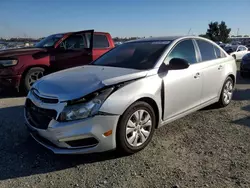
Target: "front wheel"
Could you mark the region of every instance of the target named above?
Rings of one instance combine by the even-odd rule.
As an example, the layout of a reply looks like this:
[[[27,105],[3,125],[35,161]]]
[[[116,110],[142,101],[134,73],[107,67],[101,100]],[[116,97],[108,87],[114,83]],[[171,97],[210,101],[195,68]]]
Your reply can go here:
[[[117,149],[123,153],[126,154],[132,154],[137,152],[141,150],[146,147],[151,140],[155,129],[156,124],[156,120],[154,111],[152,107],[147,103],[142,101],[138,101],[133,104],[125,111],[120,120],[117,129],[116,139],[117,143]]]
[[[224,85],[223,85],[219,101],[218,103],[220,107],[224,107],[228,105],[231,102],[233,93],[234,83],[231,77],[228,77],[224,83]]]
[[[42,77],[43,77],[45,69],[41,67],[34,67],[27,71],[27,72],[24,77],[23,83],[25,92],[28,93],[31,88],[35,82],[41,78]]]

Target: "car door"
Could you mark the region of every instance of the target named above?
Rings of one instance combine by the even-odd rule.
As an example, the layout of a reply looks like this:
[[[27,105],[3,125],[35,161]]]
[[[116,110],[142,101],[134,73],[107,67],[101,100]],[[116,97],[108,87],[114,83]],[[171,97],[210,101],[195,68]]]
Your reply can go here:
[[[182,114],[183,113],[195,107],[200,105],[202,85],[202,75],[200,71],[200,67],[197,63],[198,59],[197,58],[197,53],[195,49],[193,41],[190,39],[186,39],[176,44],[167,56],[163,62],[167,65],[172,58],[181,58],[186,60],[191,64],[187,69],[177,70],[169,70],[163,78],[165,96],[164,97],[164,120],[166,120]]]
[[[75,32],[70,34],[59,43],[54,52],[54,53],[51,54],[50,58],[50,62],[51,68],[55,71],[61,70],[73,67],[84,65],[89,63],[92,62],[93,58],[92,54],[93,42],[93,31],[95,30],[87,30],[85,31]]]
[[[241,46],[238,46],[234,54],[235,54],[236,60],[238,60],[242,58],[241,55],[242,57],[242,50]]]
[[[223,71],[225,67],[225,61],[222,59],[226,57],[226,55],[219,48],[208,41],[199,39],[200,40],[196,40],[197,45],[200,53],[200,60],[199,62],[201,70],[200,69],[202,76],[203,74],[202,89],[201,104],[214,100],[218,97],[219,93],[224,81],[224,76]]]
[[[239,59],[242,59],[244,55],[248,52],[248,50],[245,46],[241,46],[240,49],[240,54]]]

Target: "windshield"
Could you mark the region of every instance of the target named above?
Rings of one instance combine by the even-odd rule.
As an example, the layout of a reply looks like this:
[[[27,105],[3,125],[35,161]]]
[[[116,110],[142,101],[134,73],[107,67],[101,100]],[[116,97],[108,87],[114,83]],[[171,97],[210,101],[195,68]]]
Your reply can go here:
[[[51,35],[43,39],[34,46],[37,47],[42,48],[47,47],[54,47],[55,43],[60,40],[63,36],[62,34],[54,34],[56,35]]]
[[[96,65],[107,66],[118,67],[136,69],[142,70],[149,69],[153,68],[155,64],[158,59],[162,54],[171,41],[150,41],[146,42],[134,42],[122,44],[105,54],[98,59],[92,63],[92,65]]]

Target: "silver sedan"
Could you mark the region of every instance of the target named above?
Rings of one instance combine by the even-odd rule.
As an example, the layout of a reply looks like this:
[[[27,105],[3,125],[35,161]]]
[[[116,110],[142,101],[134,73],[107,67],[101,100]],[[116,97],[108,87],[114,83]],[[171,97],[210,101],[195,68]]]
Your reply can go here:
[[[69,69],[46,76],[36,82],[27,97],[25,108],[25,116],[26,124],[33,138],[47,148],[58,154],[77,154],[107,151],[117,149],[124,153],[129,154],[137,152],[146,147],[151,140],[155,130],[166,124],[214,103],[221,107],[227,106],[231,101],[236,78],[236,66],[234,58],[230,56],[218,45],[208,39],[193,37],[171,37],[153,38],[131,41],[118,46],[88,65]]]

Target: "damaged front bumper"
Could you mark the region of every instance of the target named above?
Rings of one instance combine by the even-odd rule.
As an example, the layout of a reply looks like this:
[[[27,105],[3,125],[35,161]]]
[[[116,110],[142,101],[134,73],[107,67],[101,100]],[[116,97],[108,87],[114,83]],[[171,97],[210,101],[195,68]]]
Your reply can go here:
[[[52,151],[57,154],[78,154],[91,153],[102,152],[115,149],[116,147],[116,129],[120,115],[107,114],[97,115],[87,118],[78,120],[63,122],[57,121],[58,117],[60,113],[64,108],[66,104],[62,102],[57,101],[53,98],[47,98],[46,97],[46,102],[43,102],[45,98],[40,96],[40,97],[29,92],[26,102],[25,107],[24,113],[25,119],[25,123],[33,138],[39,143]],[[47,102],[54,102],[52,103],[46,103]]]
[[[36,141],[56,154],[78,154],[91,153],[102,152],[115,149],[116,147],[116,137],[115,139],[116,128],[119,118],[117,115],[113,116],[100,116],[100,115],[90,118],[82,120],[62,123],[52,120],[48,128],[43,130],[44,129],[38,129],[31,125],[26,115],[25,114],[25,119],[26,125],[32,136]],[[112,134],[108,136],[103,135],[108,131],[111,130]]]

